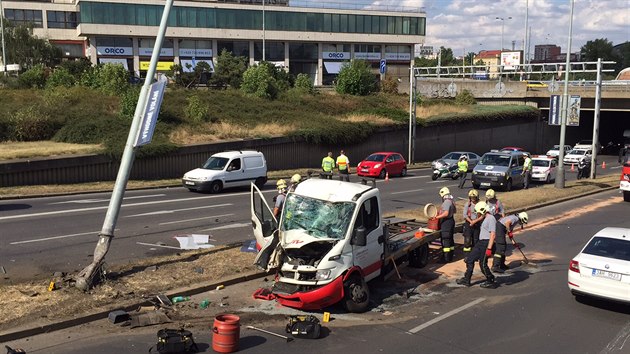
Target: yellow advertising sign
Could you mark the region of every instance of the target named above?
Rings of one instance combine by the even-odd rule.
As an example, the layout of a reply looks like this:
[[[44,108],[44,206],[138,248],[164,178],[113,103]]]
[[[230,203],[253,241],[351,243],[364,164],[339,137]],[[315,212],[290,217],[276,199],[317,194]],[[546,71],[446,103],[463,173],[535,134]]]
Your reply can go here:
[[[158,71],[169,71],[174,64],[173,62],[166,62],[158,61],[156,69]],[[148,71],[150,65],[150,61],[140,61],[140,70],[143,71]]]

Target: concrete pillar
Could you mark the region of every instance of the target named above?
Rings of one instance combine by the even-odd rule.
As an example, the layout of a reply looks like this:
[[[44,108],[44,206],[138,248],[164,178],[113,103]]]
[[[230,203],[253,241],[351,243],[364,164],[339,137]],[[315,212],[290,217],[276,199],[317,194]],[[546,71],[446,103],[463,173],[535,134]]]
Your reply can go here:
[[[96,45],[96,37],[89,37],[89,48],[90,60],[93,66],[98,64],[98,55]]]
[[[252,66],[255,64],[254,53],[254,42],[255,41],[251,40],[249,42],[249,57],[250,55],[249,61],[249,65]]]
[[[290,51],[290,46],[288,41],[285,41],[284,44],[284,69],[287,73],[289,71],[289,67],[290,63],[289,59]]]
[[[134,72],[137,77],[140,77],[140,70],[139,49],[139,41],[137,37],[132,38],[133,54],[133,68]]]
[[[215,65],[216,63],[217,65],[217,58],[220,54],[218,51],[218,41],[215,39],[213,39],[212,42],[212,59]]]
[[[172,39],[173,43],[173,60],[174,64],[180,64],[179,45],[179,39],[175,38]]]
[[[323,45],[321,42],[317,44],[318,46],[318,59],[317,70],[316,75],[315,86],[319,86],[323,85],[323,54],[322,48],[323,50]]]

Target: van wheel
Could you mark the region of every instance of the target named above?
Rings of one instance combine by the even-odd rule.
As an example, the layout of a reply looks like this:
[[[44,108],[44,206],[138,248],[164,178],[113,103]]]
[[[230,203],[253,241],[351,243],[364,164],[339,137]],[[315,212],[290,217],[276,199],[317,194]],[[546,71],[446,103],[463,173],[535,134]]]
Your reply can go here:
[[[623,193],[623,197],[625,202],[630,202],[630,191],[624,191]]]
[[[429,248],[428,244],[425,244],[409,252],[408,256],[409,260],[409,266],[416,268],[422,268],[428,264],[429,256]]]
[[[216,181],[212,183],[210,187],[210,192],[213,193],[218,193],[222,191],[223,187],[221,182],[220,181]]]
[[[512,189],[512,180],[510,180],[512,179],[508,180],[505,187],[505,191],[511,191]]]
[[[255,181],[254,183],[260,190],[264,186],[266,182],[266,178],[262,177],[258,177]]]
[[[368,308],[369,302],[369,289],[363,277],[356,275],[352,275],[344,284],[344,294],[343,305],[348,312],[357,313],[365,312]]]

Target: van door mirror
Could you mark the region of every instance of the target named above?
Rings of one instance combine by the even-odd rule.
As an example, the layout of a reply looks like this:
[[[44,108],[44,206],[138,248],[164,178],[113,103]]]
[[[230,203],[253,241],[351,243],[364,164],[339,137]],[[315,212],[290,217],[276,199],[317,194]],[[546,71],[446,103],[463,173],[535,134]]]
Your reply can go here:
[[[353,230],[354,231],[352,236],[351,243],[353,245],[360,246],[364,246],[367,244],[366,233],[366,228],[362,226],[361,226]]]

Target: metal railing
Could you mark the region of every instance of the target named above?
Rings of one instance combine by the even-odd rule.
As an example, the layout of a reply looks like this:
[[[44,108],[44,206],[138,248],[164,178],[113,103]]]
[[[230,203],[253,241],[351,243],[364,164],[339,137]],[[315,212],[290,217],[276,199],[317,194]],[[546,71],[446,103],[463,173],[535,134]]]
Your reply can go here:
[[[473,76],[483,74],[500,75],[523,74],[559,74],[564,72],[565,63],[539,63],[531,64],[502,65],[493,65],[451,66],[421,67],[413,67],[414,77],[466,76]],[[597,62],[576,62],[571,64],[570,73],[597,73]],[[613,65],[617,62],[611,61],[604,61],[601,65]],[[614,69],[602,69],[602,72],[614,72]]]

